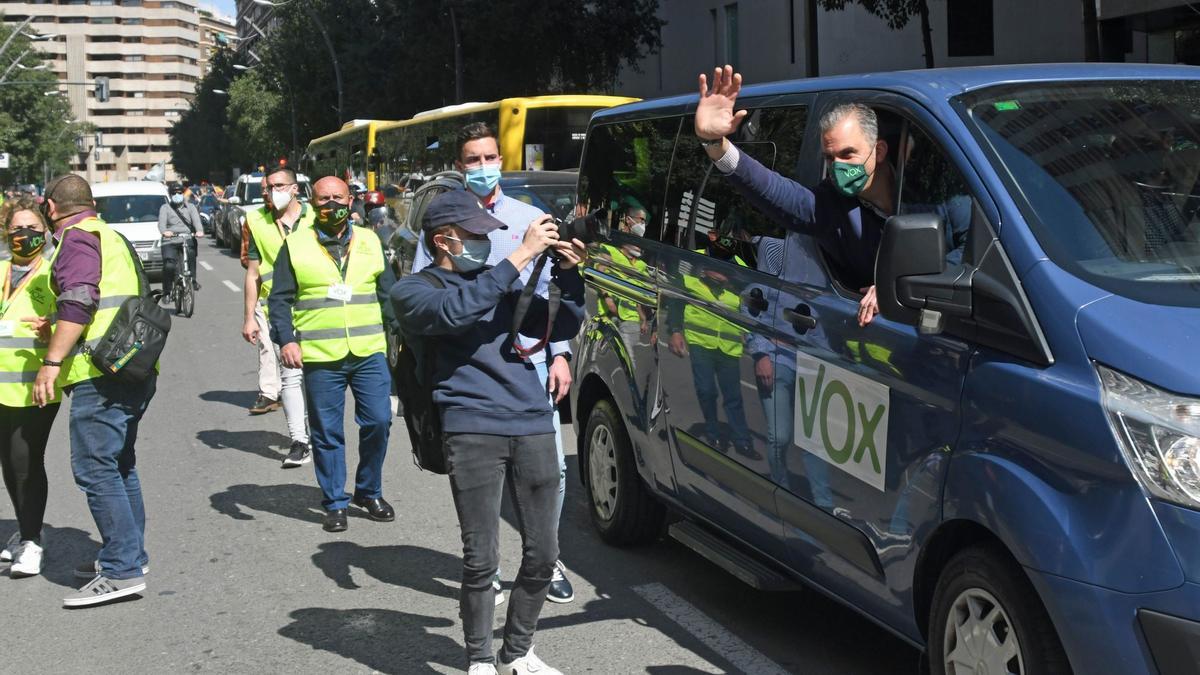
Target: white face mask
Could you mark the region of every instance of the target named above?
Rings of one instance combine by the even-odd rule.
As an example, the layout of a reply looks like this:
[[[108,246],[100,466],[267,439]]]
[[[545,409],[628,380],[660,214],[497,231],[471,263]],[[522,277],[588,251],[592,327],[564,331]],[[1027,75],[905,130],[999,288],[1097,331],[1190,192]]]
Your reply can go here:
[[[283,211],[292,202],[292,196],[290,192],[286,191],[275,191],[273,190],[271,194],[271,199],[272,205],[276,211]]]

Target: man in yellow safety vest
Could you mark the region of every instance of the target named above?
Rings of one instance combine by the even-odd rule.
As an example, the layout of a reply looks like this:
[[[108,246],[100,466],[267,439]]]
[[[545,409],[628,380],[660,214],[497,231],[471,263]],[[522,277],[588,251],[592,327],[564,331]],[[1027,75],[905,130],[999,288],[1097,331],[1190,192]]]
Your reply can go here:
[[[376,521],[394,521],[395,511],[381,495],[382,466],[389,436],[391,379],[386,358],[385,320],[390,321],[392,311],[387,298],[395,277],[385,260],[382,244],[372,230],[350,224],[351,195],[347,183],[336,177],[324,177],[314,185],[315,227],[295,231],[285,239],[274,264],[268,312],[273,341],[281,345],[280,356],[284,367],[303,369],[317,480],[323,494],[322,505],[326,511],[324,530],[334,532],[347,530],[347,509],[351,501],[366,510],[367,516]],[[345,493],[346,467],[343,422],[346,387],[353,392],[360,431],[359,458],[353,500]]]

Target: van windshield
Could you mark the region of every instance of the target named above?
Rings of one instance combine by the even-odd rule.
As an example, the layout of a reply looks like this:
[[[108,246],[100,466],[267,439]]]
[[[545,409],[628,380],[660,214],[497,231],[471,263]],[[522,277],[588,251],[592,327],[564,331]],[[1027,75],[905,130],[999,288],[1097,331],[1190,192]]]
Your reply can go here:
[[[1014,194],[1042,247],[1057,264],[1105,290],[1148,303],[1200,307],[1200,81],[1160,80],[1015,84],[989,88],[959,97],[960,110],[981,133],[999,171],[1016,187]]]
[[[122,223],[130,223],[151,221],[158,222],[160,207],[168,202],[163,195],[115,195],[106,197],[96,197],[95,201],[100,218],[109,224]]]

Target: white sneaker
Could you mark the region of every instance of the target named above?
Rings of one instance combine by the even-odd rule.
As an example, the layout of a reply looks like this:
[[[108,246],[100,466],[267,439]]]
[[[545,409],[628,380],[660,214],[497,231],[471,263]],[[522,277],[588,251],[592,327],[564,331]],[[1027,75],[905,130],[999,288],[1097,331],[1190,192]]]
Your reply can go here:
[[[471,664],[468,670],[468,675],[497,675],[497,669],[493,664],[480,662]]]
[[[498,675],[523,675],[528,674],[551,675],[563,675],[562,672],[549,666],[535,655],[532,646],[526,655],[515,660],[511,663],[499,662],[497,669]]]
[[[32,541],[22,541],[14,553],[13,562],[9,572],[12,578],[39,575],[42,569],[44,554],[43,548],[38,544]]]
[[[3,550],[0,550],[0,562],[9,562],[13,560],[14,554],[20,543],[20,534],[19,531],[13,533],[8,540]]]

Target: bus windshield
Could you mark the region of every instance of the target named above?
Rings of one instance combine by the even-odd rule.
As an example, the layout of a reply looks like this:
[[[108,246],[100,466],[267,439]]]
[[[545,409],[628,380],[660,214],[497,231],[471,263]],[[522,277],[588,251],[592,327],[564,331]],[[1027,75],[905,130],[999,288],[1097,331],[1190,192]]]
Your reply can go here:
[[[526,114],[524,141],[524,160],[522,168],[526,170],[557,170],[578,168],[588,125],[592,114],[600,107],[587,107],[530,108]]]
[[[1055,262],[1072,273],[1111,292],[1152,304],[1200,306],[1200,81],[1099,81],[1020,84],[989,88],[959,98],[964,115],[980,131],[998,169],[1014,186],[1026,219],[1043,248]]]

